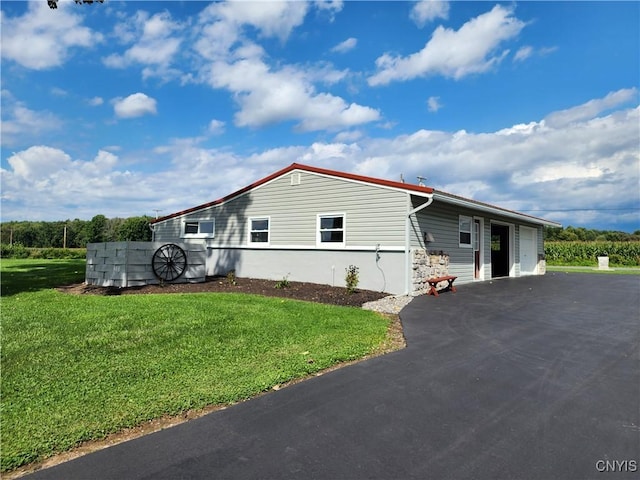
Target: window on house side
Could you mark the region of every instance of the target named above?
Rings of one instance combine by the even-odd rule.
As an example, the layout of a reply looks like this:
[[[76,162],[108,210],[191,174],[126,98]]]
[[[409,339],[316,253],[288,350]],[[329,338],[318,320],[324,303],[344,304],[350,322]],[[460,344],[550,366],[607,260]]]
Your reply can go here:
[[[472,221],[471,217],[463,216],[459,216],[459,246],[469,248],[472,246]]]
[[[270,223],[268,218],[258,218],[254,219],[250,219],[250,243],[269,243],[269,223]]]
[[[321,243],[344,243],[344,215],[334,215],[328,216],[319,216],[319,239]]]
[[[190,221],[185,221],[184,226],[183,236],[190,238],[213,238],[215,231],[215,224],[214,220],[188,220]]]

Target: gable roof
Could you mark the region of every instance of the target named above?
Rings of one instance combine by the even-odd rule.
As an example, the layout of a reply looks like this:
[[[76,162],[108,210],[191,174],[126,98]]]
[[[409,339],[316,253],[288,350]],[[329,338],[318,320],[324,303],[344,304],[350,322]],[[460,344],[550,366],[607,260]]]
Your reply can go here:
[[[334,170],[310,166],[297,163],[292,164],[280,170],[222,198],[165,216],[152,220],[151,224],[157,223],[224,203],[261,186],[279,177],[295,171],[301,171],[353,181],[407,191],[414,193],[419,193],[425,196],[429,196],[433,193],[433,189],[429,187],[382,179],[360,175],[342,172]]]
[[[560,227],[559,223],[547,220],[489,204],[451,194],[441,191],[437,191],[430,187],[354,174],[296,163],[292,164],[280,170],[222,198],[165,216],[152,220],[151,224],[157,223],[214,206],[220,205],[261,186],[284,175],[297,171],[307,172],[337,178],[404,191],[414,194],[420,194],[427,197],[433,196],[434,200],[498,215],[540,225]]]

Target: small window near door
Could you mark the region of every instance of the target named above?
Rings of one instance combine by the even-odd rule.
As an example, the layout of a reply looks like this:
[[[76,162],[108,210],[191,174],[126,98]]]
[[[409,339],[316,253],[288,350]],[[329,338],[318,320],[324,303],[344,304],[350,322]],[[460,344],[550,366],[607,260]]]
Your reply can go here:
[[[471,217],[463,216],[459,216],[459,246],[465,248],[472,248],[472,221]]]
[[[269,225],[270,223],[269,218],[250,218],[250,228],[249,239],[250,243],[269,244]]]

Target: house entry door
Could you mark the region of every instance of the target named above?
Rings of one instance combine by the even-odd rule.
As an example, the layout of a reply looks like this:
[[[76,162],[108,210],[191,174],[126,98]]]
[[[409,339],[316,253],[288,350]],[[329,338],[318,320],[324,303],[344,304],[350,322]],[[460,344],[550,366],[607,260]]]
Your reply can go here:
[[[497,224],[491,224],[491,268],[492,278],[503,277],[509,276],[509,261],[510,257],[509,250],[509,226]]]

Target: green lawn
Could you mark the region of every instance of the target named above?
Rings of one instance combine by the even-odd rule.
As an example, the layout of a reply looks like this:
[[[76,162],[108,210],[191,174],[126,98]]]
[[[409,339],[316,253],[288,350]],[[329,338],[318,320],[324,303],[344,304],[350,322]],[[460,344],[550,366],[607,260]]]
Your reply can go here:
[[[7,471],[68,449],[85,440],[102,438],[108,434],[166,414],[170,415],[214,404],[224,404],[248,398],[277,384],[321,370],[338,362],[358,358],[375,350],[385,339],[388,320],[374,313],[357,309],[238,294],[133,295],[121,296],[72,296],[52,290],[50,286],[75,280],[84,267],[76,261],[2,260],[2,355],[1,412],[2,434],[1,469]]]
[[[569,266],[547,265],[546,270],[550,272],[580,273],[606,274],[621,275],[640,275],[640,267],[612,267],[607,270],[599,270],[597,266]]]

